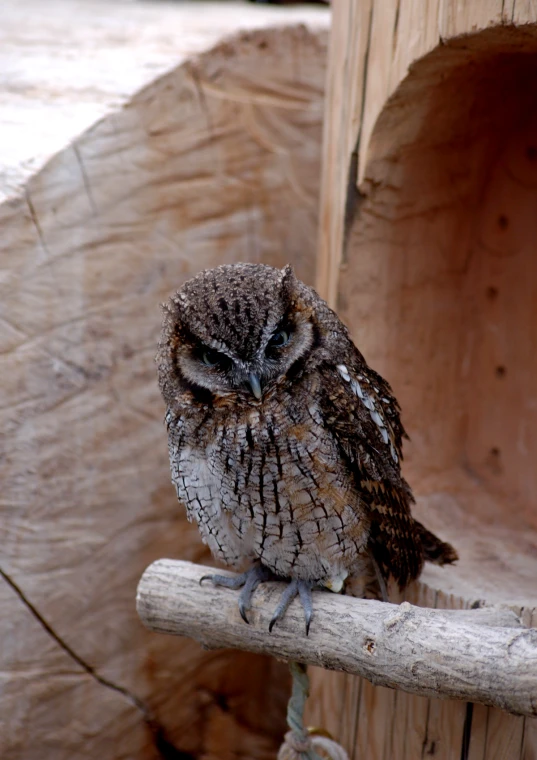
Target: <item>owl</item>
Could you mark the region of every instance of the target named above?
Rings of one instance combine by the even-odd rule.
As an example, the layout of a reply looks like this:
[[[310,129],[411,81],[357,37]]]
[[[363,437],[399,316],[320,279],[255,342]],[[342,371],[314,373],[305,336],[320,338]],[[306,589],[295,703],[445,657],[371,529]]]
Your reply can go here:
[[[259,264],[234,264],[204,271],[186,283],[165,307],[164,325],[157,356],[159,383],[165,402],[172,481],[191,521],[196,520],[202,538],[216,558],[241,573],[233,578],[217,574],[207,577],[215,584],[241,590],[238,600],[240,614],[247,623],[253,590],[263,581],[277,579],[287,582],[268,629],[283,617],[291,601],[298,596],[304,609],[307,634],[313,614],[311,590],[317,586],[340,592],[349,576],[369,577],[379,597],[386,599],[386,583],[391,576],[401,589],[419,575],[425,559],[440,564],[455,562],[458,554],[411,516],[412,493],[400,470],[404,432],[399,407],[388,383],[367,365],[342,322],[314,290],[297,279],[290,265],[281,270]]]

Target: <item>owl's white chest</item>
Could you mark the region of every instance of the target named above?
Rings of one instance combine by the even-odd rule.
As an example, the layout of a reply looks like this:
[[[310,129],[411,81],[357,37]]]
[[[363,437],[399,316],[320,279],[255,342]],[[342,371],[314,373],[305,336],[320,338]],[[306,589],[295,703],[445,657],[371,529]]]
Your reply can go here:
[[[189,521],[195,520],[198,524],[203,542],[208,545],[212,553],[228,565],[239,567],[244,563],[245,548],[241,543],[232,527],[230,508],[222,488],[222,476],[220,464],[220,447],[212,444],[204,448],[199,447],[185,446],[177,453],[170,452],[172,464],[172,474],[178,497],[185,505]]]
[[[209,466],[213,446],[208,446],[205,450],[185,445],[180,451],[176,459],[178,477],[174,478],[179,498],[185,503],[189,520],[197,516],[200,508],[205,511],[209,510],[215,518],[219,518],[222,513],[218,475]]]

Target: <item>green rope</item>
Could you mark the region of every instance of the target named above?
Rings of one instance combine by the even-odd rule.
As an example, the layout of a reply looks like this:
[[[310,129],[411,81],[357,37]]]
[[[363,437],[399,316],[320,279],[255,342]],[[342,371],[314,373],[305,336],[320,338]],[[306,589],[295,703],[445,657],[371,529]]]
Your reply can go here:
[[[285,736],[284,741],[278,754],[278,760],[321,760],[328,758],[335,760],[349,760],[348,755],[340,745],[332,739],[304,729],[304,710],[306,701],[309,695],[309,679],[307,673],[306,666],[296,662],[290,662],[290,669],[292,676],[292,693],[288,703],[287,716],[287,722],[290,729]],[[322,757],[317,754],[316,749],[322,751]]]
[[[306,666],[296,662],[290,662],[290,669],[292,676],[292,693],[288,703],[287,716],[287,723],[293,735],[297,749],[304,760],[323,760],[319,756],[311,747],[311,738],[309,733],[304,727],[304,710],[306,701],[309,695],[309,679]]]

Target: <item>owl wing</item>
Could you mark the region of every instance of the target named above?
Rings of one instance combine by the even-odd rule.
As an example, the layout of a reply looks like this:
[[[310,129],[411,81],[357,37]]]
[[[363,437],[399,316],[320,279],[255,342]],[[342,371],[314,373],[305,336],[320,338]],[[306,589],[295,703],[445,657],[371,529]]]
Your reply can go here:
[[[369,549],[385,579],[391,574],[402,588],[419,575],[423,564],[424,552],[419,529],[411,514],[411,505],[414,500],[410,488],[401,475],[399,463],[402,457],[402,439],[406,435],[400,419],[400,409],[388,383],[358,359],[334,367],[328,366],[321,370],[325,376],[323,386],[327,390],[321,400],[326,422],[352,472],[361,500],[368,513],[370,521]]]

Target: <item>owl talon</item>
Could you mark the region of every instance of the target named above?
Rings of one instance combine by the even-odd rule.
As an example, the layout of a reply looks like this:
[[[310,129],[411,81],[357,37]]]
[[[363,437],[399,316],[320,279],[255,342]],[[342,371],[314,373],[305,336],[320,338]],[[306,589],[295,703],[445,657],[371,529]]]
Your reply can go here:
[[[245,623],[249,625],[250,622],[246,614],[247,609],[240,596],[238,604],[239,610],[241,617]]]
[[[207,575],[202,576],[199,582],[201,586],[204,580],[210,580],[214,586],[220,586],[234,590],[238,589],[245,585],[248,573],[246,572],[236,576],[227,576],[215,574]]]
[[[313,606],[311,590],[312,588],[312,583],[308,581],[292,579],[282,595],[271,620],[269,626],[269,632],[271,632],[275,624],[283,618],[293,599],[299,596],[305,613],[306,631],[306,635],[308,635],[313,614]]]
[[[239,611],[243,620],[249,625],[249,621],[246,614],[251,608],[251,601],[253,593],[259,584],[272,579],[273,575],[270,570],[259,564],[253,566],[250,570],[243,574],[246,578],[238,600]]]
[[[239,596],[238,605],[240,614],[245,623],[249,624],[247,613],[251,608],[251,601],[253,593],[260,583],[273,579],[274,577],[270,570],[260,564],[256,564],[247,571],[237,576],[207,575],[203,576],[200,580],[200,586],[204,580],[211,580],[214,586],[222,586],[234,590],[243,588]]]
[[[305,581],[299,581],[298,588],[299,586],[299,592],[300,600],[304,609],[306,629],[306,636],[308,636],[311,622],[313,615],[313,604],[311,590],[311,584]]]

